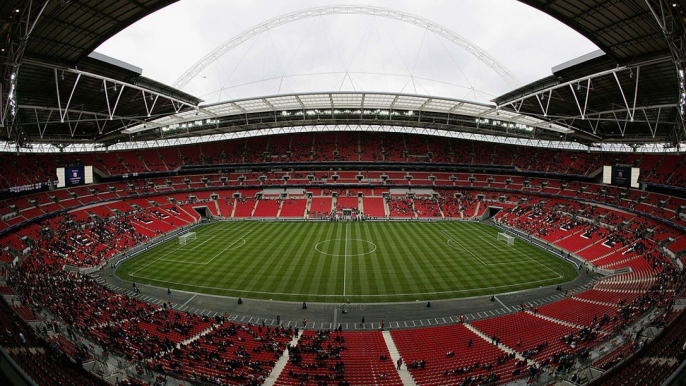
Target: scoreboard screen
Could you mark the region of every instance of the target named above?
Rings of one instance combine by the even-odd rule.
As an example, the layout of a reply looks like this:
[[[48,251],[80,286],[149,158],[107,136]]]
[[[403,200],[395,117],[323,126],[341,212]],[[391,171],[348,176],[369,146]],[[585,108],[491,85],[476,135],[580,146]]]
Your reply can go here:
[[[89,184],[94,182],[93,171],[93,166],[84,166],[70,166],[62,168],[57,168],[56,172],[58,179],[58,188]]]
[[[638,168],[627,166],[603,166],[603,183],[618,186],[632,188],[638,188],[638,178],[641,170]]]
[[[74,186],[81,185],[85,184],[85,170],[84,166],[78,166],[74,167],[65,167],[65,186]]]

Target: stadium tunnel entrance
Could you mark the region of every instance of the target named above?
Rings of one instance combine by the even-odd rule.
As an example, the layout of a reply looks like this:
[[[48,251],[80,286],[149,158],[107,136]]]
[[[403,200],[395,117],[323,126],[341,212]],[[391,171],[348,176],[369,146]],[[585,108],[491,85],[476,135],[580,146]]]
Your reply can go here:
[[[483,220],[486,220],[491,219],[501,211],[504,209],[501,207],[488,206],[486,213],[484,215]]]
[[[208,206],[203,206],[199,207],[193,207],[193,209],[196,213],[200,215],[203,220],[206,219],[210,219],[213,217],[210,211],[207,207]]]

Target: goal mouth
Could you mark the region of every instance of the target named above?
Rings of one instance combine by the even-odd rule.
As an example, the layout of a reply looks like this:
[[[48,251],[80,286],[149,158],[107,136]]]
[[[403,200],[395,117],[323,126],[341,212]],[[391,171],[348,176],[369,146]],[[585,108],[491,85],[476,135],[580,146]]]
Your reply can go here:
[[[197,239],[197,237],[196,232],[188,232],[178,237],[179,243],[180,246],[186,245],[191,242]]]
[[[514,246],[515,237],[506,233],[502,232],[501,232],[497,234],[497,241],[500,241],[505,243],[509,246]]]

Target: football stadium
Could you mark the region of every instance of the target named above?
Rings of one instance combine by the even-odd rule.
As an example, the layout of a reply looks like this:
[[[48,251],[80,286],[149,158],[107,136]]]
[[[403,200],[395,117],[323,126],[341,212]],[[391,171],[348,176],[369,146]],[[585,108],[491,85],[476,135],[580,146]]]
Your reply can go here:
[[[0,3],[0,379],[2,385],[268,385],[476,386],[481,385],[686,385],[686,80],[686,4],[679,0],[490,0],[333,3],[327,0],[280,1],[140,0],[10,0]]]

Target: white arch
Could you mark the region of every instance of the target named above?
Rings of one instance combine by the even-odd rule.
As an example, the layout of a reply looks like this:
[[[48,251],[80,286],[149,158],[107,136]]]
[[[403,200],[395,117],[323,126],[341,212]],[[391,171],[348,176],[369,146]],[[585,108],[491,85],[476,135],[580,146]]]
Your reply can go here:
[[[172,85],[177,88],[183,88],[206,67],[242,43],[278,26],[305,19],[328,15],[339,15],[348,14],[377,16],[400,21],[425,28],[431,32],[450,41],[464,49],[496,72],[509,84],[514,87],[518,86],[520,82],[513,73],[497,60],[470,41],[449,29],[424,18],[408,13],[387,8],[362,5],[332,5],[299,10],[273,18],[250,28],[224,42],[203,57],[185,72]]]

